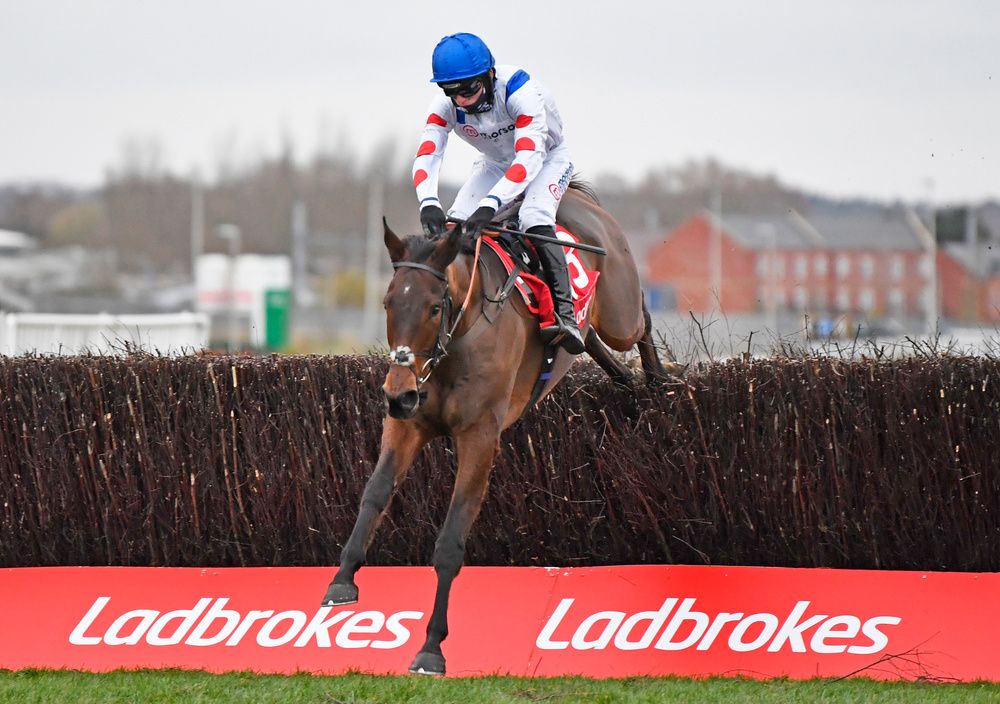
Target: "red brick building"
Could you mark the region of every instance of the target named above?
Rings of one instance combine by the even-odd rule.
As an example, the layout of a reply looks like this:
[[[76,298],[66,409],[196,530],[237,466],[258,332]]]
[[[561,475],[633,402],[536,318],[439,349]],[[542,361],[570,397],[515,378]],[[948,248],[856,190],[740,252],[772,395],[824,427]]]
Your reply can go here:
[[[646,285],[664,293],[661,299],[675,302],[676,310],[702,313],[717,311],[732,314],[778,310],[823,315],[855,314],[874,319],[887,316],[913,317],[926,315],[933,267],[925,246],[931,238],[916,219],[902,211],[890,213],[880,211],[803,217],[794,212],[776,216],[726,216],[720,221],[707,211],[693,216],[672,231],[647,253]],[[1000,312],[1000,280],[987,287],[949,252],[936,249],[938,317],[985,321],[988,305]]]

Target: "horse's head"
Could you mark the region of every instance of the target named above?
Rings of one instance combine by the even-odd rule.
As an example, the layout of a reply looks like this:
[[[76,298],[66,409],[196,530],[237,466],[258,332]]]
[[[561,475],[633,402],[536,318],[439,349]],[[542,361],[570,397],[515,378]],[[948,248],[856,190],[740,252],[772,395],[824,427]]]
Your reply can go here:
[[[387,338],[390,351],[390,367],[383,388],[388,414],[395,418],[406,419],[415,416],[422,398],[420,386],[443,356],[452,305],[446,270],[459,252],[460,228],[454,228],[445,236],[435,239],[416,236],[400,239],[384,220],[384,238],[395,272],[384,298],[384,305],[387,316]]]

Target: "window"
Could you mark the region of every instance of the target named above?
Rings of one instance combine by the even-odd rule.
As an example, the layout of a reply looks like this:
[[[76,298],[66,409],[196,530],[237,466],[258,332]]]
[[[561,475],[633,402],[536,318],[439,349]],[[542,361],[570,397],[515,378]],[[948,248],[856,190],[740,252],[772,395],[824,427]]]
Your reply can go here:
[[[803,254],[796,255],[795,264],[795,276],[798,281],[804,281],[808,275],[808,261],[807,256]]]
[[[934,292],[933,292],[930,287],[924,289],[920,298],[922,313],[931,313],[935,311],[935,307]]]
[[[896,288],[891,288],[888,293],[888,306],[891,313],[896,314],[901,314],[904,312],[905,300],[905,295],[902,289]]]
[[[839,287],[836,293],[836,305],[839,310],[845,311],[850,309],[850,291],[845,287]]]
[[[756,273],[758,278],[762,279],[766,277],[770,268],[769,255],[765,254],[759,254],[756,260]]]
[[[903,256],[899,254],[894,254],[890,260],[890,279],[893,281],[901,281],[905,275],[905,260]]]
[[[859,306],[861,310],[867,313],[872,311],[875,307],[875,292],[870,288],[863,288],[859,294]]]
[[[836,272],[838,277],[842,279],[846,278],[849,276],[851,268],[850,256],[846,254],[841,254],[837,256],[836,263]]]
[[[795,307],[800,310],[806,310],[808,307],[808,291],[805,287],[800,285],[795,287],[793,291],[793,298]]]
[[[785,259],[783,255],[779,254],[774,254],[774,264],[772,272],[776,278],[783,278],[785,275]]]
[[[875,261],[873,256],[869,254],[861,256],[860,265],[860,271],[864,279],[870,280],[874,277],[875,267]]]
[[[814,271],[817,276],[824,277],[827,275],[828,265],[828,259],[827,254],[816,254],[814,258]]]
[[[933,254],[926,253],[921,256],[918,267],[920,275],[926,279],[930,279],[932,277],[934,270]]]

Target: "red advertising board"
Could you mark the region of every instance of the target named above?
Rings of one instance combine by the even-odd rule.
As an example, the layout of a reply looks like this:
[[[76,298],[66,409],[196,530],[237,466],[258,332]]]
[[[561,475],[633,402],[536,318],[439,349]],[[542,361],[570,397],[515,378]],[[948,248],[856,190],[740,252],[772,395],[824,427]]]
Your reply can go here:
[[[625,566],[571,569],[466,567],[452,589],[449,638],[444,643],[449,675],[466,676],[501,673],[528,676],[738,675],[799,678],[853,676],[1000,681],[994,638],[1000,624],[1000,574],[980,574],[693,566]],[[232,569],[68,567],[0,569],[0,669],[65,668],[98,671],[126,668],[181,668],[224,671],[341,673],[350,670],[403,674],[422,643],[435,588],[433,568],[366,567],[359,572],[360,602],[340,608],[319,607],[333,568],[254,568]]]

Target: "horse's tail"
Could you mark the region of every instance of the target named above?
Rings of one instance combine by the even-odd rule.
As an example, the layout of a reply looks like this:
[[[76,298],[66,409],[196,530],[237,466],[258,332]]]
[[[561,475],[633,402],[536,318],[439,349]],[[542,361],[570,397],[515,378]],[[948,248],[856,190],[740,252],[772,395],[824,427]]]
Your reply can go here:
[[[569,183],[568,188],[573,189],[578,191],[594,202],[595,204],[600,205],[600,201],[592,185],[588,182],[580,178],[578,174],[573,174]]]

